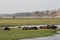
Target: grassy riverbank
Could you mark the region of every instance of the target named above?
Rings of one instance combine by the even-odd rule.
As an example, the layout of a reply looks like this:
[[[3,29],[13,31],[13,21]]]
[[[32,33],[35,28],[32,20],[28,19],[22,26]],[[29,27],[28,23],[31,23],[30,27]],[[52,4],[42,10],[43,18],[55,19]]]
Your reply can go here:
[[[24,31],[18,28],[19,29],[11,29],[11,31],[5,31],[2,29],[0,29],[0,40],[16,40],[20,39],[27,38],[40,37],[52,35],[56,33],[56,30],[27,30],[25,31],[24,29]],[[21,18],[19,19],[0,19],[0,27],[4,26],[5,25],[12,25],[10,26],[19,25],[26,25],[24,24],[30,25],[34,25],[47,24],[60,24],[60,18]]]
[[[0,26],[3,25],[26,25],[24,24],[30,25],[34,25],[47,24],[60,24],[60,18],[21,18],[19,19],[0,19]]]
[[[42,37],[52,35],[56,33],[56,30],[46,30],[48,29],[44,30],[22,30],[18,28],[19,29],[12,29],[9,31],[2,31],[4,30],[0,29],[0,40],[16,40],[25,38],[29,38],[38,37]]]

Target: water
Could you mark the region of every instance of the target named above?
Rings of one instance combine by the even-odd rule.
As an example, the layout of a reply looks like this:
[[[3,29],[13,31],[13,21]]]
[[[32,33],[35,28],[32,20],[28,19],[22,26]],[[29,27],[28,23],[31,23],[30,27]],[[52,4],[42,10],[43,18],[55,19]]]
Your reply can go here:
[[[55,35],[47,37],[40,37],[36,38],[26,39],[20,39],[23,40],[60,40],[60,34],[56,34],[58,35]]]
[[[48,26],[46,25],[24,25],[20,27],[34,27],[34,26],[38,27],[43,26]],[[59,28],[60,28],[60,25],[55,25]]]
[[[23,27],[34,27],[34,26],[38,27],[43,26],[48,26],[46,25],[23,25],[22,27],[21,25],[21,29]],[[10,28],[18,28],[20,26],[11,27],[13,26],[9,27]],[[60,25],[55,25],[59,28],[60,28]],[[0,28],[4,28],[5,27],[0,27]]]

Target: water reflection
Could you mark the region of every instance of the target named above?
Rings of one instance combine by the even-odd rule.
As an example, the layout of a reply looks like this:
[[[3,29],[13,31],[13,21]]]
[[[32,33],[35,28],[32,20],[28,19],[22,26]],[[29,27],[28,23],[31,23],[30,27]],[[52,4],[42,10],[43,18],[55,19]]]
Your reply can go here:
[[[21,39],[24,40],[60,40],[60,34],[56,34],[58,35],[55,35],[47,37],[41,37],[37,38],[25,39]]]

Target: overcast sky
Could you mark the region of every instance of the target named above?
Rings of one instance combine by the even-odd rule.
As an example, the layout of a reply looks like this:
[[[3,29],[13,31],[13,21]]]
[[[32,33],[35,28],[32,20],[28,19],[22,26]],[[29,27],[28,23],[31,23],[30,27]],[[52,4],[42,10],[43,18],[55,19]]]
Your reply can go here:
[[[60,0],[0,0],[0,14],[3,13],[10,13],[23,12],[27,12],[36,11],[45,10],[56,9],[60,8]]]

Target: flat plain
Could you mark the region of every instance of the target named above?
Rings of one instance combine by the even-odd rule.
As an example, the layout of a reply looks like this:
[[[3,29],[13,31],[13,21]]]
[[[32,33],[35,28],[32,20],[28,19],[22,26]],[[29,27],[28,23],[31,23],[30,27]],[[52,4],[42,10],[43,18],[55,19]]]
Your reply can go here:
[[[34,25],[47,24],[60,24],[60,18],[17,18],[15,19],[0,19],[0,25]]]

